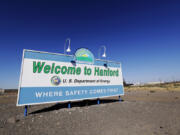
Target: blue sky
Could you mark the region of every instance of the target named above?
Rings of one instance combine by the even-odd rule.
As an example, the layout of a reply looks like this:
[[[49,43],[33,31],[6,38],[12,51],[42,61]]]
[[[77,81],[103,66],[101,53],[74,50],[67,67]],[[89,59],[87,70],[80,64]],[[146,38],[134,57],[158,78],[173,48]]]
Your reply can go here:
[[[60,53],[63,53],[64,43],[67,38],[71,38],[71,54],[75,53],[76,49],[83,47],[87,48],[93,52],[96,58],[98,55],[98,50],[101,45],[105,45],[107,49],[107,59],[122,62],[123,75],[126,81],[131,82],[142,82],[157,81],[161,80],[165,81],[180,80],[180,2],[172,0],[90,0],[64,0],[49,1],[45,0],[41,1],[36,0],[32,1],[6,1],[8,0],[0,2],[0,56],[0,87],[5,88],[17,88],[19,79],[22,54],[23,49],[28,49]]]

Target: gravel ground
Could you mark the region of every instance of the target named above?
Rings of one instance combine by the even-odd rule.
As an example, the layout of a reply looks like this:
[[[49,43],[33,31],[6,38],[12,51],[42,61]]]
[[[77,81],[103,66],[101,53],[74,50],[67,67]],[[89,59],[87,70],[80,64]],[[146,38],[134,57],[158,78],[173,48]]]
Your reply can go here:
[[[117,97],[106,99],[102,99],[100,105],[96,105],[96,100],[76,102],[72,103],[72,108],[70,109],[67,108],[67,103],[59,104],[54,104],[40,105],[30,106],[29,110],[27,118],[23,116],[23,107],[15,107],[16,99],[16,95],[12,94],[4,95],[0,95],[0,135],[22,135],[26,134],[39,135],[83,135],[92,135],[90,134],[99,135],[180,135],[180,92],[174,91],[127,91],[123,97],[124,102],[118,102]]]

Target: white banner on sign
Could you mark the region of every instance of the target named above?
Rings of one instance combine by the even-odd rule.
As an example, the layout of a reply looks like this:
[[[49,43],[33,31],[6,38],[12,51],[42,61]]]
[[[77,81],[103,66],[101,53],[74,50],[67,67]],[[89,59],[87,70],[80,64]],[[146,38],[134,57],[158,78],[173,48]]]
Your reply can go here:
[[[121,70],[121,68],[117,68],[111,67],[107,69],[109,69],[113,71],[117,71],[118,69],[118,76],[98,76],[98,73],[101,71],[108,70],[106,69],[108,68],[100,66],[83,64],[78,64],[75,66],[74,66],[70,63],[53,61],[41,60],[28,59],[24,59],[24,69],[23,74],[21,87],[35,87],[33,86],[41,87],[54,87],[51,82],[51,78],[54,76],[59,76],[61,80],[61,84],[58,86],[95,86],[100,85],[98,86],[105,85],[115,85],[122,84],[123,82]],[[51,72],[47,73],[44,73],[44,69],[46,65],[49,65],[52,69],[52,66],[53,62],[56,67],[57,66],[64,67],[62,66],[71,67],[78,67],[81,69],[81,73],[80,75],[70,74],[64,74],[64,75],[60,73],[58,74],[55,73],[55,71],[52,74]],[[38,62],[41,63],[41,67],[43,62],[45,63],[40,73],[38,73],[38,69],[37,68],[35,73],[33,73],[33,62],[36,63],[37,66]],[[84,69],[85,67],[89,69],[91,69],[91,75],[85,75],[84,73]],[[66,80],[66,82],[64,81],[63,83],[63,80]],[[54,68],[54,70],[55,70],[55,66]],[[96,70],[96,75],[95,73]]]

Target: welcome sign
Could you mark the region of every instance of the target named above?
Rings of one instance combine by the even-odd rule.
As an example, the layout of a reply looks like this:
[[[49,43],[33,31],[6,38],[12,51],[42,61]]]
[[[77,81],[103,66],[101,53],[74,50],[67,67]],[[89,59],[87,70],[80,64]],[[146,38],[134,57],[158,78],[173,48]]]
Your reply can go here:
[[[123,81],[121,67],[120,63],[116,62],[99,60],[95,59],[93,54],[87,49],[82,48],[76,51],[75,55],[68,55],[53,53],[44,52],[28,50],[23,50],[23,55],[19,85],[17,105],[19,106],[26,105],[38,104],[47,103],[69,101],[73,101],[77,100],[98,98],[105,97],[113,96],[124,95],[123,85]]]

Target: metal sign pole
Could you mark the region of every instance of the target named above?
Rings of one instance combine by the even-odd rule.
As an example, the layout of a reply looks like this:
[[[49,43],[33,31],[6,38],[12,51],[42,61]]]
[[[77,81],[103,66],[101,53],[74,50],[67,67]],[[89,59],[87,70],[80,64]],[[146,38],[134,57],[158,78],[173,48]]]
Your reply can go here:
[[[121,96],[119,96],[119,102],[122,102]]]
[[[25,106],[24,109],[24,116],[26,117],[27,116],[28,106]]]
[[[71,102],[68,103],[68,107],[70,110],[71,106]]]
[[[97,102],[98,106],[100,103],[100,99],[98,97]]]

